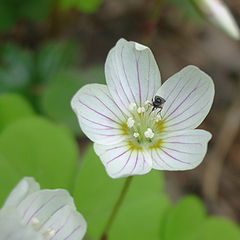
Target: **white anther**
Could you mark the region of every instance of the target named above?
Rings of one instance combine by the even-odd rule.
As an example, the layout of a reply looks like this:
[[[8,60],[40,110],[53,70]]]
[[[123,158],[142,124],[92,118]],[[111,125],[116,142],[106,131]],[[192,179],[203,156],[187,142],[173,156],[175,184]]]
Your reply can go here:
[[[130,129],[131,128],[133,127],[135,122],[133,118],[131,117],[130,118],[129,117],[127,121],[127,125]]]
[[[35,217],[31,219],[33,220],[31,221],[33,225],[37,225],[41,222]]]
[[[131,103],[129,106],[129,110],[131,110],[131,111],[135,109],[136,107],[136,103]]]
[[[144,132],[145,137],[148,138],[152,139],[154,136],[154,134],[151,128],[148,128],[147,131]]]
[[[139,113],[144,113],[145,112],[145,108],[143,107],[139,107],[137,110],[138,113],[141,114]]]
[[[160,121],[161,120],[161,116],[160,115],[156,115],[155,121],[156,123]]]
[[[38,230],[41,226],[41,224],[39,220],[35,217],[31,220],[31,223],[34,230]]]
[[[54,229],[52,228],[47,229],[43,234],[42,234],[44,238],[46,238],[53,237],[56,233]]]
[[[53,237],[55,234],[55,230],[53,229],[47,229],[47,230],[49,237]]]
[[[137,110],[138,113],[140,114],[142,112],[142,108],[140,106]]]
[[[139,133],[135,132],[134,132],[133,136],[136,138],[139,137]]]

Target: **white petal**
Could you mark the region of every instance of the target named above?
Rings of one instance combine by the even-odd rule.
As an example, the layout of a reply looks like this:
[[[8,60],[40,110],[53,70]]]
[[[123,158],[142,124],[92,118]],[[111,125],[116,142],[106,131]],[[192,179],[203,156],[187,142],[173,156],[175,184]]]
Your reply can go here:
[[[38,221],[39,222],[39,227],[47,221],[50,217],[54,215],[54,213],[58,211],[62,208],[68,205],[74,208],[74,204],[72,198],[66,190],[60,189],[56,189],[58,190],[41,190],[30,195],[23,201],[21,203],[18,207],[18,210],[20,214],[21,219],[25,224],[30,225],[34,225],[34,221]],[[38,228],[38,226],[35,226],[35,228]]]
[[[105,69],[106,81],[113,98],[122,110],[126,112],[128,111],[128,106],[132,103],[136,103],[138,106],[143,104],[147,100],[151,100],[161,84],[160,73],[157,65],[151,50],[147,47],[134,42],[129,42],[124,39],[120,39],[114,47],[110,51],[107,57],[105,65]]]
[[[240,31],[236,21],[235,21],[234,17],[231,13],[231,12],[227,6],[223,1],[219,0],[194,0],[194,2],[199,9],[205,14],[209,21],[213,23],[215,26],[221,29],[234,39],[239,40],[240,38]]]
[[[202,130],[196,129],[192,130],[180,131],[168,134],[165,135],[162,140],[161,148],[152,150],[153,168],[161,170],[169,170],[173,171],[178,170],[185,170],[192,169],[198,166],[202,161],[207,151],[207,146],[208,142],[211,138],[211,134],[209,132]]]
[[[23,199],[24,199],[30,194],[39,190],[40,190],[40,187],[38,183],[31,177],[24,177],[11,192],[8,197],[4,205],[4,207],[9,206],[18,206]]]
[[[65,207],[61,209],[54,214],[52,216],[44,225],[41,229],[40,232],[43,234],[50,230],[51,232],[52,230],[52,236],[47,237],[46,240],[54,239],[55,240],[81,240],[83,237],[86,231],[87,226],[86,222],[81,214],[76,211],[76,210],[69,206],[65,206]]]
[[[107,145],[94,144],[94,149],[96,153],[100,158],[104,165],[109,176],[113,178],[125,177],[132,175],[140,175],[145,174],[151,170],[152,164],[152,160],[150,156],[147,151],[141,150],[134,150],[129,147],[127,143],[122,143],[117,144],[113,145]]]
[[[193,129],[197,127],[204,119],[210,110],[213,102],[214,94],[214,84],[211,78],[206,74],[198,68],[194,66],[187,66],[182,70],[168,79],[161,87],[156,94],[167,100],[164,104],[161,114],[164,120],[164,125],[167,131],[172,131],[189,129]]]
[[[0,211],[0,239],[3,240],[43,240],[42,236],[38,233],[33,230],[30,226],[24,226],[21,222],[18,215],[16,208],[12,208],[7,207],[1,210]]]
[[[124,138],[123,132],[121,128],[121,123],[125,121],[125,116],[121,111],[112,98],[106,85],[98,84],[88,84],[81,88],[75,95],[72,100],[71,105],[77,116],[82,130],[92,141],[99,143],[107,144],[111,144],[116,143],[120,141]]]

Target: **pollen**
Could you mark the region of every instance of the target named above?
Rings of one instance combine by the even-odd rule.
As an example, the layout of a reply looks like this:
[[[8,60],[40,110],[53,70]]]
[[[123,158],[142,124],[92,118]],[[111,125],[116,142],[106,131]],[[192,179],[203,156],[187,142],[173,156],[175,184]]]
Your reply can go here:
[[[163,120],[159,120],[159,121],[155,123],[155,125],[157,128],[159,132],[163,132],[164,130],[164,124]]]
[[[131,117],[129,117],[127,121],[127,125],[130,129],[131,128],[134,126],[135,120]]]
[[[153,145],[148,147],[151,149],[157,149],[161,148],[161,147],[163,140],[162,139],[158,139],[158,141]]]
[[[139,137],[139,133],[135,132],[134,132],[133,136],[136,138]]]
[[[148,128],[147,131],[144,132],[145,137],[148,138],[152,139],[154,136],[154,134],[151,128]]]
[[[123,134],[127,135],[128,133],[127,125],[126,122],[121,124],[121,128],[123,132]]]
[[[140,146],[136,144],[133,143],[133,141],[128,141],[129,148],[133,150],[142,150],[142,146]]]

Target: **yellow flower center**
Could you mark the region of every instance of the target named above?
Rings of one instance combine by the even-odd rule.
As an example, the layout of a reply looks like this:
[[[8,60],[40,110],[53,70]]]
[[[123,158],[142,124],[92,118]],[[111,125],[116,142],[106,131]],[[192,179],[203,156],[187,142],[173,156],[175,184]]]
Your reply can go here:
[[[161,113],[159,109],[152,110],[152,106],[148,104],[144,106],[137,106],[133,103],[129,105],[130,112],[131,110],[131,115],[121,126],[124,135],[128,136],[128,144],[131,149],[139,150],[145,148],[154,149],[152,148],[157,148],[161,147],[162,142],[161,135],[164,130],[164,121],[162,120]]]

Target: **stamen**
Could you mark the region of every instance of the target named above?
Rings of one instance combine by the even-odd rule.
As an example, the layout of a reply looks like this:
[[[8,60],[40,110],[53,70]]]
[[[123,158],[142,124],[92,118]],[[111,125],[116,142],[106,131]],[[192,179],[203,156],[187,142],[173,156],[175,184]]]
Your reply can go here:
[[[48,230],[48,234],[51,238],[52,237],[55,235],[55,230],[53,229],[48,229],[47,232]]]
[[[38,230],[41,226],[41,224],[39,220],[35,217],[31,220],[31,223],[34,230]]]
[[[136,138],[139,137],[139,133],[135,132],[134,132],[133,136]]]
[[[52,228],[47,229],[43,234],[42,234],[44,238],[46,238],[53,237],[55,234],[56,233],[54,229]]]
[[[145,137],[148,138],[152,139],[154,136],[154,134],[151,128],[148,128],[147,131],[144,132]]]
[[[135,122],[133,118],[131,117],[130,118],[129,117],[127,121],[127,125],[130,129],[131,128],[133,127]]]
[[[40,221],[35,217],[34,217],[31,222],[32,222],[33,225],[36,225],[40,223]]]
[[[144,113],[145,112],[145,108],[143,107],[139,107],[137,110],[138,113],[141,114],[139,113]]]
[[[156,123],[160,121],[161,120],[161,116],[160,115],[156,115],[155,121]]]
[[[140,106],[137,110],[138,113],[140,114],[142,112],[142,108]]]
[[[136,103],[131,103],[129,106],[129,110],[131,110],[131,111],[135,109],[136,107]]]
[[[144,101],[141,106],[133,102],[129,105],[129,109],[131,109],[131,114],[125,121],[123,125],[124,134],[129,136],[130,147],[136,149],[136,147],[147,147],[151,148],[152,147],[159,146],[158,142],[160,134],[163,130],[163,125],[164,121],[160,113],[160,109],[153,107],[153,102],[148,100]]]

